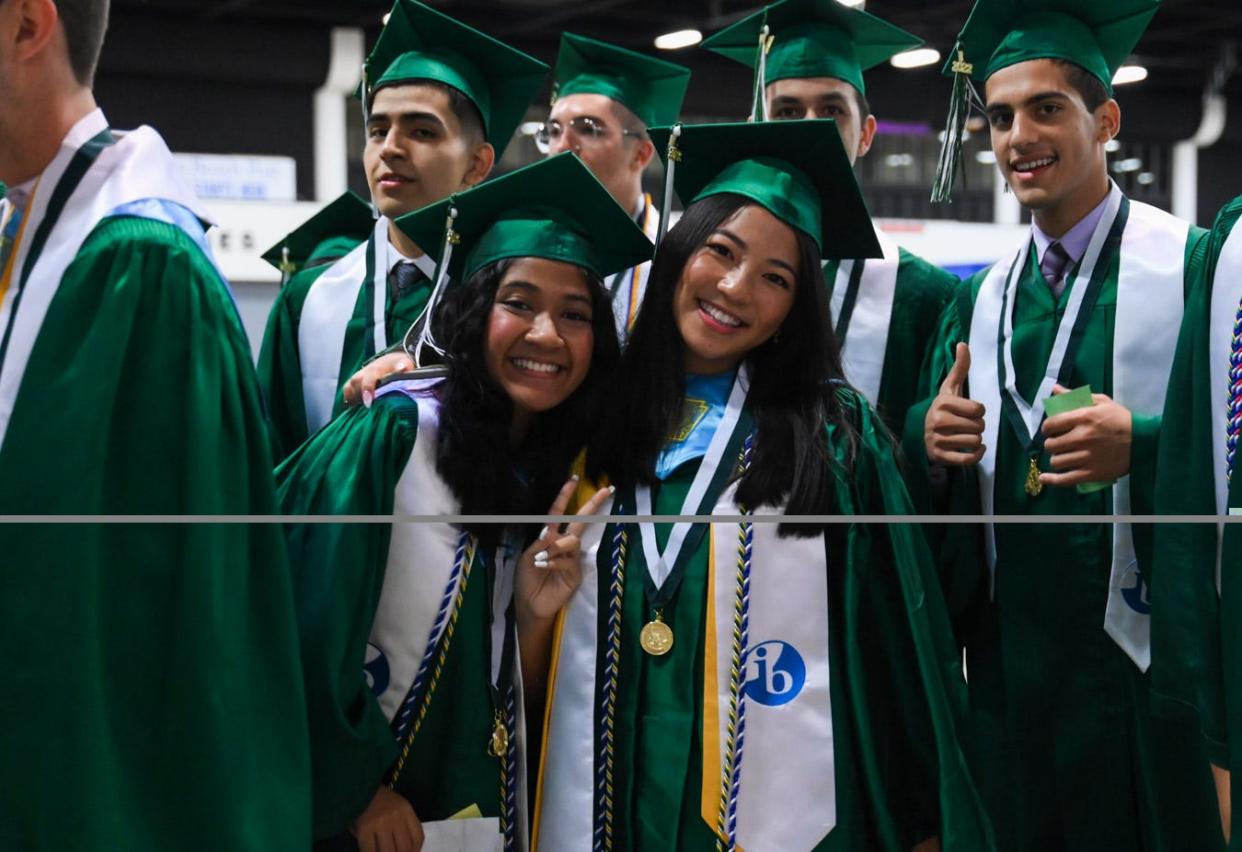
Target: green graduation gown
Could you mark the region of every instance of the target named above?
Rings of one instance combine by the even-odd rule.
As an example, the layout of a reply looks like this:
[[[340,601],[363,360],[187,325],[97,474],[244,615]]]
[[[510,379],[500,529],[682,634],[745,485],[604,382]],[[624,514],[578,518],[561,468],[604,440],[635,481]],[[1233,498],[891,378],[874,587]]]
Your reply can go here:
[[[1222,542],[1215,524],[1162,524],[1156,527],[1152,579],[1152,694],[1158,710],[1171,715],[1190,711],[1202,730],[1211,761],[1230,770],[1235,769],[1230,745],[1239,735],[1238,690],[1242,680],[1238,650],[1242,645],[1232,613],[1239,611],[1238,575],[1242,554],[1236,526],[1226,526]],[[1218,514],[1242,505],[1237,477],[1221,483],[1229,409],[1229,359],[1238,305],[1237,223],[1242,214],[1242,196],[1221,210],[1207,244],[1202,286],[1195,289],[1187,305],[1171,380],[1159,447],[1155,510],[1161,514]],[[1221,263],[1222,251],[1230,240],[1233,253]],[[1218,595],[1218,546],[1220,555]]]
[[[1150,717],[1148,679],[1103,629],[1112,560],[1112,525],[1082,524],[996,526],[994,588],[991,593],[982,529],[973,525],[929,528],[960,642],[964,643],[973,722],[969,751],[975,776],[991,814],[1002,850],[1132,850],[1214,849],[1219,846],[1212,783],[1197,739],[1188,728]],[[953,363],[955,343],[969,340],[973,307],[987,273],[986,269],[964,282],[954,303],[945,311],[920,384],[929,397],[909,410],[904,443],[915,502],[938,513],[979,514],[982,508],[976,469],[948,469],[946,485],[932,492],[922,429],[931,400]],[[1029,400],[1039,384],[1076,280],[1055,299],[1039,271],[1032,246],[1017,281],[1013,322],[1013,358],[1018,390]],[[993,510],[996,514],[1109,514],[1113,508],[1110,489],[1081,495],[1075,488],[1046,488],[1034,498],[1023,490],[1030,457],[1001,411],[986,416],[1000,416]],[[1115,253],[1082,339],[1067,387],[1090,384],[1094,392],[1112,395],[1118,261]],[[1150,513],[1160,417],[1134,414],[1131,454],[1132,512]],[[1201,266],[1204,231],[1191,228],[1185,246],[1185,288],[1190,288]],[[1150,560],[1150,530],[1137,527],[1133,537],[1141,566]],[[972,352],[972,360],[999,357],[994,353]],[[1040,470],[1049,470],[1048,453],[1040,454]]]
[[[258,360],[258,371],[270,417],[276,458],[279,463],[342,408],[338,390],[367,360],[401,338],[420,315],[430,296],[431,283],[428,276],[406,293],[396,294],[384,285],[382,334],[384,345],[376,346],[377,325],[375,283],[376,254],[396,251],[387,245],[387,220],[381,217],[370,239],[333,264],[300,270],[284,284],[269,314]],[[340,355],[332,360],[335,372],[322,377],[311,350],[326,350]],[[322,301],[310,294],[316,287],[339,292]],[[316,306],[313,316],[303,314],[308,302]],[[305,382],[309,372],[314,373],[314,382]]]
[[[403,625],[400,607],[384,597],[398,594],[391,581],[413,578],[417,594],[440,603],[460,534],[448,524],[330,524],[291,524],[288,533],[309,709],[315,837],[329,841],[324,848],[350,848],[354,844],[345,832],[401,761],[395,789],[408,799],[421,821],[445,819],[475,804],[484,817],[500,817],[502,779],[521,789],[522,779],[486,750],[496,723],[490,682],[492,603],[496,570],[493,555],[479,547],[459,599],[448,606],[444,620],[451,623],[427,649],[431,666],[411,705],[421,720],[407,752],[409,725],[402,727],[383,696],[404,695],[412,684],[402,677],[394,648],[413,631],[424,637],[434,624],[411,614]],[[436,506],[400,504],[398,494],[404,476],[423,494],[447,494],[447,486],[412,461],[417,447],[434,458],[434,427],[420,426],[420,406],[426,421],[428,402],[393,390],[391,384],[370,409],[349,409],[294,452],[276,471],[282,511],[310,515],[456,514],[460,510],[451,499]],[[424,562],[396,559],[395,537],[411,533],[433,546],[414,551]],[[444,653],[440,675],[431,678],[440,651]],[[447,552],[436,546],[436,540],[450,541]],[[509,722],[515,750],[519,738]]]
[[[4,849],[303,850],[309,842],[309,762],[291,590],[280,529],[266,524],[84,523],[0,525],[0,634],[6,682],[0,698],[0,843]],[[0,452],[0,515],[269,514],[275,510],[266,428],[245,334],[222,277],[200,247],[201,225],[193,237],[173,223],[132,214],[106,215],[67,253],[68,266],[53,280],[34,265],[3,365],[6,388],[24,311],[35,308],[40,288],[50,296],[20,378]],[[171,158],[153,131],[147,128],[125,135],[91,169],[56,224],[110,195],[131,167],[143,175],[120,196],[141,197],[149,177],[176,173]],[[55,227],[46,250],[74,237]],[[79,127],[107,124],[96,112]],[[44,191],[57,182],[45,172]]]
[[[919,368],[938,327],[940,315],[953,296],[958,278],[894,244],[880,231],[886,259],[853,262],[847,274],[840,274],[842,262],[833,260],[825,264],[824,275],[834,307],[833,318],[839,345],[843,345],[847,379],[868,398],[892,433],[900,435],[909,407],[923,397],[919,392]],[[879,292],[865,295],[860,288],[871,285]],[[857,362],[857,376],[851,375],[851,362]]]
[[[937,835],[946,850],[993,849],[991,831],[957,741],[966,706],[960,661],[954,649],[947,616],[920,534],[908,525],[837,525],[821,539],[829,567],[826,601],[799,601],[797,589],[786,589],[789,617],[827,618],[831,708],[831,761],[835,790],[835,824],[813,847],[817,850],[904,850]],[[703,801],[705,663],[707,646],[716,641],[708,625],[712,583],[733,584],[735,565],[714,559],[715,577],[709,572],[710,535],[698,539],[673,598],[661,612],[676,638],[671,652],[657,658],[640,650],[639,635],[653,614],[644,589],[646,568],[637,529],[630,527],[620,600],[619,667],[613,730],[611,849],[715,850],[715,794]],[[584,637],[574,630],[574,609],[597,597],[601,668],[610,660],[607,648],[612,546],[618,526],[611,524],[604,530],[594,571],[589,571],[559,637],[537,827],[537,849],[558,851],[576,848],[576,826],[602,822],[600,799],[595,796],[594,813],[567,814],[565,805],[588,801],[572,788],[579,780],[551,777],[582,756],[582,738],[594,739],[592,779],[605,771],[600,737],[605,722],[575,715],[564,683],[582,673],[570,666]],[[851,390],[839,393],[861,434],[852,476],[836,480],[835,495],[841,514],[910,512],[889,439],[866,403]],[[656,488],[653,512],[678,515],[700,462],[692,459]],[[838,462],[847,449],[831,427],[826,438]],[[737,540],[737,524],[718,524],[713,533]],[[662,548],[669,534],[669,525],[656,525],[656,535]],[[753,582],[764,582],[757,545]],[[618,492],[619,505],[633,507],[633,496]],[[736,439],[723,457],[736,458]],[[723,488],[719,476],[708,493]]]

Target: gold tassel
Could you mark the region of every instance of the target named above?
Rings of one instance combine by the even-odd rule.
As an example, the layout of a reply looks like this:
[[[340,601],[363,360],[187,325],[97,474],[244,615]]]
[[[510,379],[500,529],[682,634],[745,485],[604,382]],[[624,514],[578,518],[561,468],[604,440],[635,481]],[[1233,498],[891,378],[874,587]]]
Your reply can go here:
[[[931,197],[933,203],[950,202],[953,185],[957,175],[962,169],[962,150],[972,101],[979,100],[970,79],[974,66],[966,61],[964,52],[959,44],[956,50],[957,58],[951,66],[954,78],[949,110],[944,133],[944,138],[938,160]]]

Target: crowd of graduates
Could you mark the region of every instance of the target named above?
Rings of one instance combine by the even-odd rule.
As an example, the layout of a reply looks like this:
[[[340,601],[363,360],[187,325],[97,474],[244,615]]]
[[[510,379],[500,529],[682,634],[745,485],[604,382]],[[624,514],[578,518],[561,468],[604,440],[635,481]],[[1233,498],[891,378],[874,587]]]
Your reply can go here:
[[[984,111],[1000,173],[1033,221],[1020,245],[994,247],[1000,261],[963,282],[900,247],[873,225],[852,170],[877,133],[862,74],[921,40],[837,0],[778,0],[711,37],[704,46],[754,68],[755,87],[733,123],[678,123],[690,72],[672,63],[566,32],[552,73],[554,100],[538,138],[548,158],[496,178],[490,173],[549,70],[543,63],[415,0],[397,0],[359,80],[369,198],[340,197],[264,255],[285,274],[254,368],[236,308],[204,238],[209,225],[154,129],[112,130],[90,91],[108,19],[108,0],[0,0],[0,638],[7,684],[0,691],[0,847],[5,849],[504,850],[1224,850],[1230,843],[1232,745],[1242,736],[1238,563],[1232,472],[1242,412],[1242,197],[1206,231],[1125,196],[1109,178],[1104,148],[1121,129],[1110,80],[1158,11],[1159,0],[977,0],[945,68],[954,86],[934,197],[950,198],[967,116]],[[662,206],[642,191],[641,174],[658,155],[666,178]],[[1131,523],[1148,515],[1200,516],[1199,522]],[[963,520],[915,523],[917,513]]]

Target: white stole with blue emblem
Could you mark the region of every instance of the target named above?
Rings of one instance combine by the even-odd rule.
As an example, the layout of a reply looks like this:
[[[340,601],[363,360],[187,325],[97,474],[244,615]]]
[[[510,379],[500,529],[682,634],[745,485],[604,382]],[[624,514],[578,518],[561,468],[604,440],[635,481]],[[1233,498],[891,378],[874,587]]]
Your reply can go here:
[[[1131,201],[1129,216],[1121,239],[1112,358],[1112,398],[1132,411],[1145,414],[1161,414],[1184,304],[1184,254],[1189,225],[1149,205]],[[1003,415],[997,352],[1003,354],[1011,384],[1014,374],[1009,338],[1002,342],[999,335],[1005,286],[1015,265],[1026,264],[1031,238],[1028,234],[1017,254],[994,265],[981,285],[974,305],[969,340],[972,355],[969,382],[971,398],[984,404],[987,412],[983,441],[987,449],[978,467],[983,513],[993,514],[998,435]],[[1113,524],[1112,563],[1104,629],[1144,672],[1150,666],[1150,607],[1144,599],[1145,584],[1138,570],[1130,524]],[[1034,399],[1022,413],[1033,435],[1043,420],[1043,402],[1056,381],[1083,294],[1072,291],[1044,377]],[[1122,193],[1115,183],[1075,279],[1086,286],[1120,206]],[[1112,486],[1113,514],[1130,513],[1130,479],[1127,474]],[[997,557],[994,525],[986,528],[988,565],[995,571]],[[1007,339],[1011,332],[1011,319],[1006,322]]]
[[[422,667],[429,663],[458,605],[465,572],[455,572],[463,533],[450,523],[393,522],[382,588],[369,637],[368,675],[382,711],[391,723],[401,710]],[[433,391],[442,378],[399,381],[383,386],[376,397],[402,392],[418,403],[419,424],[414,447],[395,488],[393,516],[439,516],[460,514],[460,504],[437,472],[435,461],[440,405]],[[519,663],[515,654],[513,679],[517,689],[515,729],[509,734],[517,739],[517,766],[518,848],[526,849],[526,788],[525,727]],[[497,576],[493,603],[491,683],[499,683],[505,615],[513,589],[512,577]],[[476,839],[464,848],[492,848],[499,836],[496,817],[461,820],[472,825],[437,828],[437,832],[460,829]],[[469,583],[487,583],[481,558],[477,555]],[[378,671],[386,673],[386,685],[374,681]],[[512,570],[497,557],[497,572]]]

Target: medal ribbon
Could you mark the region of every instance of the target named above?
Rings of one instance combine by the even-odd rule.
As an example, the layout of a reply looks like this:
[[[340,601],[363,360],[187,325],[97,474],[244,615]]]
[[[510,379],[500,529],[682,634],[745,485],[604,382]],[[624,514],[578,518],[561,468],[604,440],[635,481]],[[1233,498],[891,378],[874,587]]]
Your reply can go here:
[[[1044,441],[1040,426],[1044,418],[1044,400],[1051,394],[1054,383],[1066,386],[1070,383],[1075,360],[1114,258],[1118,253],[1129,212],[1129,201],[1119,192],[1113,192],[1104,215],[1112,219],[1109,228],[1097,228],[1075,278],[1088,280],[1086,288],[1072,288],[1046,367],[1044,376],[1032,402],[1028,402],[1017,389],[1013,355],[1013,318],[1016,300],[1016,287],[1029,256],[1031,238],[1027,240],[1018,258],[1010,268],[1003,291],[998,336],[1002,343],[997,352],[999,383],[1012,405],[1002,407],[1006,418],[1024,448],[1034,456],[1042,452]]]
[[[698,514],[708,504],[710,487],[716,479],[742,418],[742,411],[749,383],[747,366],[742,365],[734,382],[723,417],[718,425],[681,508],[680,514]],[[646,587],[654,608],[659,609],[672,598],[680,581],[680,570],[672,583],[666,583],[677,568],[685,568],[683,554],[693,553],[695,547],[685,548],[695,524],[680,522],[674,524],[663,552],[658,547],[654,523],[639,524],[643,553],[647,568]],[[652,498],[650,486],[642,485],[635,490],[636,510],[639,515],[652,515]],[[706,530],[706,525],[697,525],[696,542]]]
[[[848,281],[841,306],[837,315],[834,331],[839,350],[844,347],[855,305],[857,301],[861,280],[865,267],[865,259],[857,260],[843,260],[838,270],[837,282],[839,283],[847,263],[851,267],[848,272]]]

